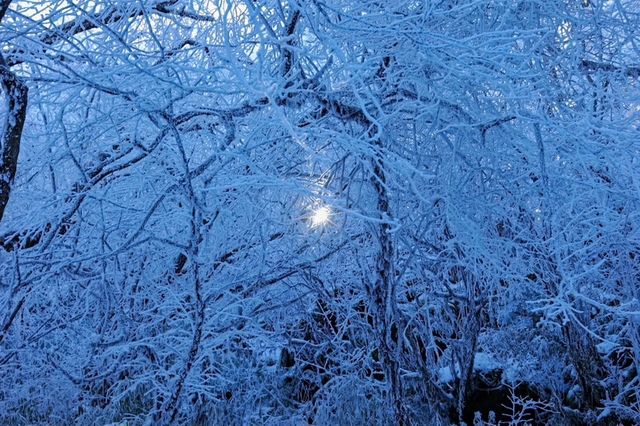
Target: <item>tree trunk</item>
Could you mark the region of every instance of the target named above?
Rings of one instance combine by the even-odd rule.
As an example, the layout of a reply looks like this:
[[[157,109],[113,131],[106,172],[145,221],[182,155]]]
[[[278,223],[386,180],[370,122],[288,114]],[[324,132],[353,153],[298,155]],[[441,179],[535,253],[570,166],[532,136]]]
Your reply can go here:
[[[16,75],[11,72],[4,62],[4,58],[0,57],[0,83],[7,99],[7,110],[4,120],[1,144],[0,163],[0,221],[2,220],[7,203],[8,203],[12,184],[15,177],[22,133],[23,128],[26,117],[28,98],[28,88]]]
[[[400,330],[397,321],[396,296],[394,263],[395,249],[390,232],[392,227],[388,221],[392,218],[386,184],[387,180],[384,170],[384,165],[381,158],[373,158],[372,163],[374,175],[371,180],[377,195],[377,209],[380,216],[381,222],[378,228],[378,236],[380,247],[376,263],[377,275],[372,294],[372,302],[375,306],[377,330],[379,334],[381,358],[385,368],[392,404],[395,419],[398,425],[409,424],[403,405],[402,386],[400,376],[400,366],[398,356]],[[377,146],[381,147],[382,143],[378,139]]]

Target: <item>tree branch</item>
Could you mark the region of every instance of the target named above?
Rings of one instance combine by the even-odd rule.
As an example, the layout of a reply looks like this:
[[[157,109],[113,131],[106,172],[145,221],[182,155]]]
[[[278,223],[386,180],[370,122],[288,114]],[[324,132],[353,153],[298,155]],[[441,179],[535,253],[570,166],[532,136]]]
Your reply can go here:
[[[36,39],[44,46],[52,46],[56,43],[63,40],[67,37],[74,36],[93,29],[116,23],[125,19],[129,19],[141,16],[145,13],[143,8],[132,8],[124,11],[115,7],[109,9],[98,13],[83,15],[54,29],[48,30],[42,36]],[[170,8],[177,3],[177,0],[169,0],[160,2],[151,7],[151,11],[167,15],[169,14],[176,15],[199,21],[214,22],[215,17],[194,14],[183,9],[174,9]],[[11,67],[21,64],[25,61],[19,57],[26,52],[19,48],[14,48],[7,53],[6,63]],[[5,10],[5,3],[7,3],[7,7],[11,0],[3,0],[0,4],[0,20],[3,15]]]
[[[636,78],[640,78],[640,66],[619,66],[609,63],[597,62],[589,60],[582,60],[580,66],[581,70],[588,72],[593,72],[597,71],[621,73],[629,77]]]

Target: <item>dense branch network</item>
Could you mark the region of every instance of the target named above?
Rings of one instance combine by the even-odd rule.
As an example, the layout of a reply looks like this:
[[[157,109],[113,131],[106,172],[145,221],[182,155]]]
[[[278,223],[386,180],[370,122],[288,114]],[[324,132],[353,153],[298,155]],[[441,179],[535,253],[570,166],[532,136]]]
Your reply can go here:
[[[636,169],[639,61],[633,46],[636,13],[628,2],[568,4],[449,1],[435,3],[332,0],[327,2],[182,0],[54,2],[44,10],[36,1],[0,2],[2,47],[0,83],[5,100],[0,171],[0,422],[44,423],[49,415],[68,423],[118,422],[172,424],[228,423],[395,424],[519,423],[594,424],[638,423],[638,269]]]

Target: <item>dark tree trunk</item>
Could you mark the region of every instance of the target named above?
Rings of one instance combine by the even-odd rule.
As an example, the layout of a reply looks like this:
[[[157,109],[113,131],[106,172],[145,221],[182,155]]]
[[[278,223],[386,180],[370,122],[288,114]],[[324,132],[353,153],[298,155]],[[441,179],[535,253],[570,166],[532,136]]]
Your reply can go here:
[[[4,58],[0,57],[0,84],[7,99],[7,110],[4,118],[1,144],[0,161],[0,221],[2,220],[7,203],[8,203],[12,184],[15,177],[23,127],[26,117],[28,98],[28,88],[7,66],[4,61]]]

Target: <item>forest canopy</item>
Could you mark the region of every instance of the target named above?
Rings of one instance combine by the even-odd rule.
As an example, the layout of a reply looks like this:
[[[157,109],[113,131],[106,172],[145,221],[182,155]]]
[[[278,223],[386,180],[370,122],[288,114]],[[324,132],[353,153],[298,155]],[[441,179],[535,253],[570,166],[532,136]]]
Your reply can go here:
[[[0,424],[268,424],[439,425],[558,424],[579,425],[640,424],[640,1],[636,0],[50,0],[0,0],[0,389]]]

